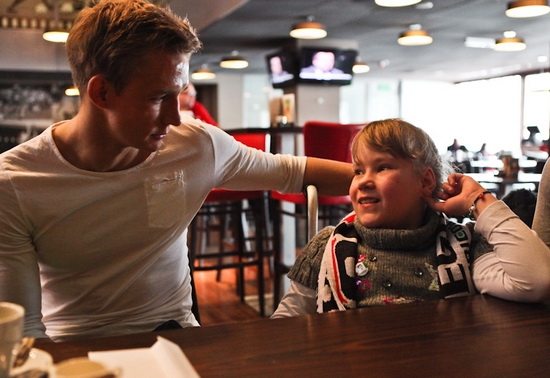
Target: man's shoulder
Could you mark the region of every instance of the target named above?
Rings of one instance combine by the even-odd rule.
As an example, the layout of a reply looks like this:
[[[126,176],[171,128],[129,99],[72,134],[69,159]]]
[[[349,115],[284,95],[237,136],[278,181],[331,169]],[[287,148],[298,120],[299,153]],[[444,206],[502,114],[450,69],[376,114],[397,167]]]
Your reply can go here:
[[[49,154],[51,150],[49,143],[45,142],[46,134],[47,131],[44,132],[22,143],[17,145],[6,151],[5,151],[0,154],[0,164],[7,162],[13,162],[17,161],[22,162],[29,161],[40,160],[39,156],[46,152]]]

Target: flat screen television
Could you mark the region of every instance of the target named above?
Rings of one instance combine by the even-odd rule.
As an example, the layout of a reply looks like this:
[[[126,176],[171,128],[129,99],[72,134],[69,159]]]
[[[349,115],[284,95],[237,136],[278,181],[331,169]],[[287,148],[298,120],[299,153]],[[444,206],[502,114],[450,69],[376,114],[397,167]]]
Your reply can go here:
[[[291,51],[279,51],[279,52],[270,54],[266,56],[267,67],[271,83],[274,88],[280,88],[296,84],[298,65],[298,61],[295,53]]]
[[[299,73],[298,81],[304,83],[311,83],[329,85],[348,85],[352,83],[353,73],[352,69],[358,54],[357,50],[315,47],[305,47],[300,50]]]

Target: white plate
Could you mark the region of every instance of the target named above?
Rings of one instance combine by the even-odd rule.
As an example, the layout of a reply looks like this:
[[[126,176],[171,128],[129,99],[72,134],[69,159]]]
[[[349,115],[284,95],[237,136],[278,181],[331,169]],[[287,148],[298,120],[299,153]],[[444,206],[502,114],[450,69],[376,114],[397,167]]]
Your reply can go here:
[[[53,365],[53,360],[51,355],[45,351],[36,348],[32,348],[29,354],[29,357],[25,363],[21,366],[10,371],[10,375],[15,375],[20,374],[30,369],[40,369],[45,371],[49,371]]]

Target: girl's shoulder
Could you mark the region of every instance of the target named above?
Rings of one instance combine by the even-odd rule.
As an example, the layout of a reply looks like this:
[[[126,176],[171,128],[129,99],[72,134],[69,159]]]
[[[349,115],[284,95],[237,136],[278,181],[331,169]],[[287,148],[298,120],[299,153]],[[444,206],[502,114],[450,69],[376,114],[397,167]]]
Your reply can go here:
[[[328,226],[319,231],[306,245],[303,250],[299,253],[293,266],[287,276],[294,281],[312,289],[316,289],[322,259],[325,248],[332,234],[334,227],[332,226]]]

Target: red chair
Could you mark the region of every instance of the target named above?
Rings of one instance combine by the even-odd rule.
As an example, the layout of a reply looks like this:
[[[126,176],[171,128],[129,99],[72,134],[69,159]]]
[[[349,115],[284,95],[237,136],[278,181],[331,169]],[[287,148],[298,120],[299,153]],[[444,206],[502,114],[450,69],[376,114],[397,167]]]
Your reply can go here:
[[[305,156],[322,158],[351,163],[351,143],[356,134],[363,128],[365,124],[344,124],[331,122],[309,121],[303,125],[304,151]],[[276,216],[273,227],[274,243],[274,281],[273,300],[274,310],[278,306],[283,278],[291,267],[284,263],[283,252],[281,222],[286,215],[297,219],[299,223],[307,222],[308,217],[306,213],[307,199],[304,194],[284,194],[274,191],[270,195],[274,203],[273,210]],[[318,196],[318,219],[324,225],[335,224],[352,209],[349,195],[344,196]],[[296,236],[303,238],[296,243],[303,246],[307,241],[303,227],[296,227]],[[285,202],[295,205],[296,211],[289,211],[283,208]]]
[[[218,270],[217,280],[221,279],[221,271],[225,269],[237,269],[236,288],[241,301],[245,302],[245,267],[255,266],[257,270],[259,314],[265,317],[265,282],[264,275],[265,249],[264,244],[269,231],[266,221],[269,217],[267,204],[268,194],[264,191],[240,191],[215,188],[210,192],[190,226],[189,237],[189,248],[192,271]],[[251,133],[249,134],[234,134],[236,139],[246,145],[262,150],[266,150],[266,133]],[[212,245],[212,240],[217,235],[217,242]],[[199,313],[197,304],[195,312]],[[250,222],[253,226],[253,230],[250,229]]]

